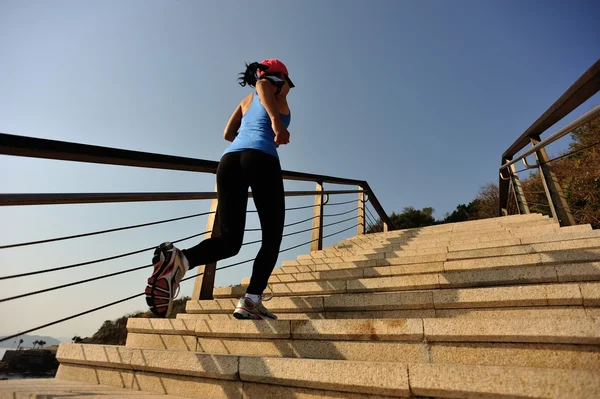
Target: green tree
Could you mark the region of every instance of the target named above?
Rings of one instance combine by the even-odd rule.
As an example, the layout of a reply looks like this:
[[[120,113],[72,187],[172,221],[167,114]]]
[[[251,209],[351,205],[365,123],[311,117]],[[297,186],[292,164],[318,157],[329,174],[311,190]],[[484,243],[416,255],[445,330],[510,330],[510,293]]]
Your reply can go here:
[[[77,335],[75,335],[72,339],[72,343],[80,343],[84,341],[84,339]]]
[[[430,207],[426,207],[420,210],[414,208],[413,206],[403,208],[402,212],[398,214],[394,212],[389,215],[390,223],[389,230],[394,230],[414,228],[427,226],[435,224],[435,220],[433,216],[434,209]],[[382,223],[380,219],[376,224],[372,226],[368,229],[367,233],[380,232],[382,229]]]

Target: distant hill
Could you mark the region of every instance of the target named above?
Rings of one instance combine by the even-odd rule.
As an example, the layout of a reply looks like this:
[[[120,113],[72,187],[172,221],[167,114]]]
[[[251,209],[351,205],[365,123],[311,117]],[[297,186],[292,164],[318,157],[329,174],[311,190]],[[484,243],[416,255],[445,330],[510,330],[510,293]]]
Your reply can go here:
[[[16,348],[20,339],[23,339],[24,342],[21,345],[21,347],[26,348],[32,348],[34,343],[32,342],[42,340],[46,342],[46,346],[58,345],[62,342],[65,342],[52,337],[47,336],[29,335],[23,335],[16,338],[6,341],[0,342],[0,348]]]

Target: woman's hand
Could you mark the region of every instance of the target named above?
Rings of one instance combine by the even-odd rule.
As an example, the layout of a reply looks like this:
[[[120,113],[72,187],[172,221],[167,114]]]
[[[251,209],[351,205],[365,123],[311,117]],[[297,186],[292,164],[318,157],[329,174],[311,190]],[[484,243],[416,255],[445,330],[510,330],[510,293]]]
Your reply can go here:
[[[288,130],[280,123],[272,123],[272,127],[275,134],[275,137],[274,141],[279,145],[284,144],[288,144],[290,141],[290,134]],[[278,125],[280,126],[275,126]]]

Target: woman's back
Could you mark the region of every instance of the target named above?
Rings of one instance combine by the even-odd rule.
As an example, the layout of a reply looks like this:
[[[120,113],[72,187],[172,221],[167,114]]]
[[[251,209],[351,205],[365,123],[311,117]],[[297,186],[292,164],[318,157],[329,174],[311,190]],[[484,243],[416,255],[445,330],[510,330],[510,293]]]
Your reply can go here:
[[[257,93],[252,93],[244,99],[240,105],[241,106],[243,115],[238,133],[234,140],[225,153],[240,151],[247,149],[254,149],[263,151],[273,156],[278,157],[277,150],[277,146],[274,140],[275,134],[272,127],[271,119],[267,111],[261,103]],[[277,106],[282,124],[287,128],[289,127],[291,116],[287,103],[278,101]]]

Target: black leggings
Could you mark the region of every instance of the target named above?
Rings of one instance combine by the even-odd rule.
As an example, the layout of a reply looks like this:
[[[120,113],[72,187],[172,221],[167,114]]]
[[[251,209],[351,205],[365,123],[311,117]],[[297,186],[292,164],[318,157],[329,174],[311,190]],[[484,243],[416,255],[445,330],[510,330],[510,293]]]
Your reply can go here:
[[[261,295],[265,289],[277,261],[284,227],[285,205],[282,171],[279,160],[275,157],[258,150],[246,150],[239,152],[227,153],[221,158],[217,171],[218,210],[220,220],[221,236],[204,240],[197,245],[182,251],[190,263],[190,268],[215,262],[238,254],[242,245],[244,234],[249,187],[251,188],[254,202],[257,209],[262,231],[262,245],[255,259],[250,284],[246,293]]]

